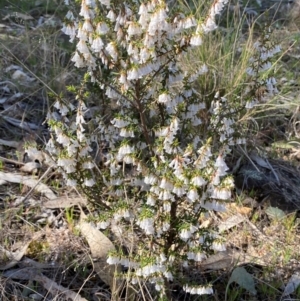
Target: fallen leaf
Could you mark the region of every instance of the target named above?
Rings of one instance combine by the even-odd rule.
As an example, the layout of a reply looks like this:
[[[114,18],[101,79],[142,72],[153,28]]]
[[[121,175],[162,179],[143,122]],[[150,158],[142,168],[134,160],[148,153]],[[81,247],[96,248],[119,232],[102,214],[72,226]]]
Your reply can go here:
[[[249,292],[254,295],[256,295],[257,292],[255,288],[255,284],[253,276],[246,271],[244,267],[236,267],[233,271],[229,280],[228,285],[229,285],[233,282],[235,282],[240,286],[245,289]]]
[[[220,232],[222,232],[230,229],[236,226],[241,223],[245,220],[245,216],[244,216],[240,214],[237,214],[230,217],[226,220],[220,223],[219,227],[218,225],[219,231]]]
[[[265,211],[265,212],[268,216],[271,219],[276,220],[280,220],[287,216],[286,215],[283,210],[280,209],[276,207],[269,206]]]
[[[300,275],[296,273],[292,275],[287,284],[284,290],[283,295],[284,296],[286,296],[294,292],[298,287],[300,283]]]
[[[231,203],[229,204],[228,205],[228,209],[236,213],[242,214],[243,215],[247,215],[247,216],[252,213],[252,208],[244,206],[241,206],[235,203]]]
[[[39,163],[35,162],[28,162],[24,164],[20,169],[21,171],[31,174],[36,174],[39,168],[40,170],[41,166]]]
[[[81,220],[79,224],[79,228],[82,234],[87,241],[91,251],[92,256],[95,261],[94,266],[95,271],[99,276],[106,284],[110,286],[112,292],[114,292],[117,284],[117,288],[121,286],[121,282],[116,281],[115,276],[115,272],[121,273],[121,265],[110,265],[106,262],[108,254],[111,251],[116,249],[110,239],[106,237],[103,233],[98,230],[90,223],[85,221],[86,217],[82,211],[81,216]]]
[[[32,241],[38,239],[42,234],[41,230],[40,232],[36,232],[30,240],[23,245],[20,249],[15,252],[11,252],[6,250],[1,246],[0,247],[0,259],[6,262],[4,264],[3,262],[1,266],[0,264],[0,270],[5,271],[3,270],[7,270],[13,267],[18,264],[18,263],[26,253],[28,247]]]
[[[57,197],[54,193],[48,186],[44,184],[39,182],[39,180],[33,179],[32,176],[25,176],[18,174],[11,173],[7,173],[0,171],[0,181],[10,182],[15,183],[20,183],[32,188],[34,187],[35,190],[43,194],[49,199],[56,199]]]

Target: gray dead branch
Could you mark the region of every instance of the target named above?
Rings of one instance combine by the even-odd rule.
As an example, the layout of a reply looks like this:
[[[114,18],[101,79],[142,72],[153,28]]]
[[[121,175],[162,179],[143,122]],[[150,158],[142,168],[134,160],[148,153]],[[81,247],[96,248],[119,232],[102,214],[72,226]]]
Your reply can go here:
[[[50,209],[67,208],[72,207],[78,205],[76,206],[81,206],[85,207],[86,206],[88,202],[86,198],[80,197],[65,196],[61,196],[61,197],[43,202],[41,205],[44,208]]]

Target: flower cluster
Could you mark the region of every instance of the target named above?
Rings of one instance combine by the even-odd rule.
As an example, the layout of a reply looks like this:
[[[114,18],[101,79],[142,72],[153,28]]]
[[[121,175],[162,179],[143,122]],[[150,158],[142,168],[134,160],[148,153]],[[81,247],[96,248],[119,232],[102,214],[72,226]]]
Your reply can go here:
[[[140,238],[138,245],[134,247],[130,258],[118,253],[111,254],[106,261],[110,264],[122,264],[130,271],[132,285],[141,277],[152,283],[162,297],[166,292],[166,282],[173,280],[181,269],[205,260],[213,252],[225,251],[225,244],[209,229],[201,227],[198,219],[208,211],[225,211],[224,201],[230,200],[234,184],[225,160],[232,146],[246,142],[236,130],[236,110],[225,97],[216,96],[209,105],[196,90],[195,83],[201,76],[209,71],[204,62],[196,66],[192,73],[184,69],[182,62],[190,49],[202,45],[202,37],[216,28],[215,16],[221,12],[228,0],[215,0],[203,22],[191,16],[186,16],[182,13],[171,14],[167,4],[164,0],[134,1],[82,0],[78,19],[71,11],[67,14],[63,31],[70,36],[70,42],[76,40],[76,50],[72,60],[77,68],[86,68],[87,72],[83,84],[88,80],[99,90],[99,103],[95,112],[90,119],[86,96],[80,88],[72,105],[57,101],[54,106],[54,111],[49,117],[51,128],[57,140],[49,139],[48,151],[55,155],[69,185],[80,185],[89,196],[93,197],[106,215],[99,218],[98,228],[110,230],[111,226],[119,227],[122,234]],[[190,285],[183,276],[179,280],[186,292],[192,294],[212,294],[212,287],[204,283]],[[266,63],[273,50],[267,49],[263,55]],[[274,83],[271,78],[268,82],[270,92]],[[105,197],[100,196],[105,188]]]
[[[250,59],[250,66],[246,69],[247,74],[253,79],[252,87],[247,90],[251,93],[250,99],[247,101],[245,106],[248,110],[253,108],[256,105],[262,102],[265,102],[271,97],[278,93],[276,86],[276,80],[274,76],[270,70],[272,66],[272,57],[281,51],[280,45],[273,44],[270,40],[270,28],[268,28],[262,36],[261,40],[256,41],[254,44],[255,55]]]

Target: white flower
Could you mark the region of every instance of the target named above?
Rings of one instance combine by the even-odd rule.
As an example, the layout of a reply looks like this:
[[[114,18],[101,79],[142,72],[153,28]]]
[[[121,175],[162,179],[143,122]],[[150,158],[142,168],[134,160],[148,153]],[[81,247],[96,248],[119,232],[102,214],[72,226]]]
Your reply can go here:
[[[201,200],[200,205],[203,208],[209,210],[213,210],[219,212],[224,212],[226,211],[226,207],[222,204],[216,201],[215,200],[211,202],[209,201],[207,201]]]
[[[106,229],[109,225],[110,224],[109,221],[102,221],[98,223],[97,224],[97,228],[102,229]]]
[[[192,16],[189,17],[185,20],[183,22],[183,28],[186,29],[196,26],[196,21],[194,17]]]
[[[152,174],[148,174],[150,175],[146,175],[144,179],[144,181],[146,184],[153,185],[157,182],[157,177]]]
[[[160,263],[164,263],[167,259],[164,253],[161,253],[159,258],[158,261]]]
[[[188,252],[187,255],[187,259],[192,260],[196,259],[195,258],[195,255],[197,255],[193,252]]]
[[[187,198],[192,202],[193,202],[199,198],[199,197],[198,193],[196,189],[191,189],[187,194]]]
[[[65,34],[70,36],[70,40],[68,40],[72,43],[73,42],[76,35],[76,28],[73,24],[73,26],[69,24],[67,25],[64,24],[62,29],[61,29]]]
[[[166,104],[166,106],[169,102],[170,104],[171,99],[170,95],[166,93],[162,93],[164,94],[160,94],[158,98],[158,102],[161,103]]]
[[[89,19],[85,19],[84,24],[83,22],[82,30],[88,32],[93,32],[93,27]]]
[[[207,258],[207,257],[204,253],[198,252],[197,252],[194,257],[194,260],[198,262],[200,262]]]
[[[68,186],[74,187],[77,186],[77,181],[73,179],[69,179],[68,177],[66,184]]]
[[[127,32],[127,33],[129,37],[135,35],[141,34],[142,31],[138,24],[139,23],[131,22],[130,22]]]
[[[96,27],[96,32],[101,35],[104,35],[108,33],[109,32],[109,28],[105,22],[99,22]]]
[[[185,193],[185,188],[181,186],[174,186],[173,190],[171,191],[179,197],[183,196]]]
[[[147,235],[151,235],[154,234],[154,220],[151,218],[145,218],[141,220],[136,221],[138,222],[136,223],[144,230]]]
[[[107,13],[107,17],[111,22],[115,22],[116,18],[116,16],[114,12],[112,11],[114,10],[110,10],[108,14]]]
[[[68,146],[70,143],[70,138],[66,136],[61,133],[59,134],[57,134],[57,142],[63,145],[64,146]]]
[[[135,137],[134,134],[135,133],[131,130],[127,130],[126,128],[121,128],[120,135],[122,137]]]
[[[169,190],[170,192],[173,188],[173,185],[168,179],[164,177],[161,182],[159,187],[162,189]]]
[[[218,169],[218,172],[219,176],[225,175],[227,170],[229,169],[224,160],[222,156],[220,155],[219,155],[215,163],[215,167],[219,168]]]
[[[156,200],[150,193],[147,198],[147,200],[146,204],[150,206],[155,206],[156,202]]]
[[[226,188],[221,188],[215,187],[213,191],[212,190],[211,198],[219,199],[223,200],[227,200],[231,198],[231,190]]]
[[[77,45],[76,48],[77,46],[78,51],[82,53],[83,54],[89,54],[89,50],[85,42],[86,41],[80,40]]]
[[[81,9],[79,15],[83,17],[85,19],[93,19],[93,15],[94,15],[92,11],[89,8],[83,0],[82,2]]]
[[[196,34],[192,36],[190,40],[190,45],[193,46],[198,46],[202,45],[202,41],[203,43],[201,36],[198,34]]]
[[[130,124],[130,122],[120,118],[113,118],[115,119],[111,120],[111,122],[115,127],[120,128],[126,127],[126,126]]]
[[[118,154],[122,159],[125,155],[130,154],[134,152],[134,147],[130,147],[129,145],[124,145],[120,147],[118,153]]]
[[[96,182],[95,182],[93,178],[88,178],[90,179],[86,178],[84,180],[84,185],[88,187],[90,187],[94,186]]]
[[[75,171],[75,163],[76,165],[75,159],[69,158],[59,158],[57,161],[57,165],[64,168],[65,169],[67,173],[71,173]]]
[[[120,263],[120,259],[118,257],[112,256],[111,255],[109,256],[108,257],[106,262],[111,265]]]
[[[170,281],[173,281],[173,276],[171,272],[170,271],[166,271],[162,274]]]
[[[163,205],[163,210],[166,212],[170,212],[171,210],[171,203],[169,202],[164,202]]]
[[[187,229],[183,229],[179,234],[179,236],[183,241],[187,241],[191,236],[191,232]]]
[[[95,165],[94,164],[93,162],[89,161],[85,162],[84,162],[82,166],[83,169],[93,169]]]
[[[207,33],[216,29],[217,27],[217,26],[215,22],[214,17],[209,16],[204,24],[201,25],[201,28],[204,33]]]
[[[257,105],[258,103],[259,102],[255,99],[251,100],[253,101],[247,101],[245,107],[247,109],[251,109]]]
[[[118,54],[117,49],[115,45],[115,43],[111,42],[106,46],[105,50],[109,53],[108,54],[114,59],[112,60],[117,61],[118,57]]]
[[[108,7],[109,9],[110,5],[110,0],[99,0],[102,5],[103,3],[103,5]]]
[[[266,62],[260,66],[259,71],[261,71],[262,72],[267,70],[271,68],[272,66],[271,62],[269,61]]]
[[[91,45],[91,49],[95,52],[100,52],[103,48],[104,44],[101,38],[100,37],[96,37],[93,41]]]
[[[206,185],[207,181],[206,181],[200,176],[196,176],[191,179],[191,184],[192,184],[199,187]]]
[[[161,200],[165,201],[167,200],[171,200],[173,197],[170,191],[168,190],[162,190],[159,194],[158,198]]]
[[[190,287],[192,286],[185,285],[183,288],[184,291],[191,294],[203,295],[206,294],[213,294],[213,289],[210,287],[196,286]]]
[[[82,68],[86,66],[83,59],[79,54],[77,51],[76,51],[74,55],[71,60],[71,61],[75,63],[75,65],[74,63],[75,67],[80,68]]]
[[[127,75],[127,79],[128,81],[133,80],[135,80],[139,78],[140,77],[138,72],[137,68],[134,67],[128,71]]]
[[[215,242],[215,240],[212,244],[212,246],[211,246],[213,250],[221,252],[224,251],[226,251],[226,248],[224,244],[220,242]]]

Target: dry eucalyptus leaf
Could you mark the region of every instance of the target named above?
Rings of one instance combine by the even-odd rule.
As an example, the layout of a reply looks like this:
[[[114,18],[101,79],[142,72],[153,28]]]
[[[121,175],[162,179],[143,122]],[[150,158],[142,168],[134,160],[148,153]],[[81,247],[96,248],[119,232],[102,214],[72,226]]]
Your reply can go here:
[[[26,149],[26,153],[28,157],[31,161],[39,161],[41,163],[44,161],[45,157],[44,158],[44,153],[36,148],[37,147],[27,147]]]
[[[4,262],[0,262],[0,270],[7,270],[13,267],[19,262],[26,252],[27,249],[31,241],[29,242],[28,242],[19,250],[15,252],[11,252],[6,250],[0,246],[0,260]]]
[[[237,265],[240,264],[252,263],[256,263],[260,265],[265,266],[267,265],[265,261],[262,258],[250,256],[249,254],[242,252],[244,251],[235,250],[231,249],[233,250],[228,250],[223,252],[219,252],[209,257],[200,264],[200,267],[205,270],[216,270],[232,268],[232,267]]]
[[[110,265],[106,262],[108,255],[109,251],[115,250],[113,243],[101,232],[95,228],[92,224],[85,221],[86,217],[82,211],[81,220],[79,224],[79,228],[82,234],[87,241],[91,251],[92,256],[95,261],[94,267],[96,272],[103,281],[108,285],[109,285],[112,291],[115,291],[116,285],[114,276],[116,272],[121,272],[121,265]],[[118,287],[121,285],[118,283]]]
[[[0,270],[7,270],[15,266],[22,258],[25,254],[27,250],[28,247],[32,241],[37,239],[43,234],[40,231],[35,233],[31,239],[22,246],[19,250],[15,252],[11,252],[6,250],[1,246],[0,247]]]
[[[0,182],[3,181],[15,183],[20,183],[32,188],[34,187],[35,190],[43,194],[49,199],[56,199],[57,197],[54,193],[48,186],[44,184],[39,182],[39,180],[33,179],[32,176],[26,176],[18,174],[10,173],[5,173],[1,171],[0,172]]]
[[[215,270],[226,269],[232,267],[230,266],[234,265],[234,259],[231,254],[227,251],[223,252],[220,252],[209,257],[200,264],[201,268],[205,270],[210,270],[208,269]]]
[[[297,273],[296,273],[292,275],[287,284],[284,290],[283,295],[284,296],[286,296],[292,293],[297,289],[300,284],[300,275]]]
[[[230,217],[226,220],[220,223],[219,227],[218,225],[219,231],[220,232],[222,232],[230,229],[236,226],[241,223],[245,220],[245,217],[239,214],[238,214]]]
[[[29,163],[25,163],[20,169],[21,171],[31,174],[36,174],[39,168],[40,170],[41,166],[39,163],[35,162],[27,162]]]
[[[251,214],[252,210],[252,208],[245,206],[241,206],[235,203],[229,203],[227,206],[228,211],[244,215],[248,215],[247,216]]]

